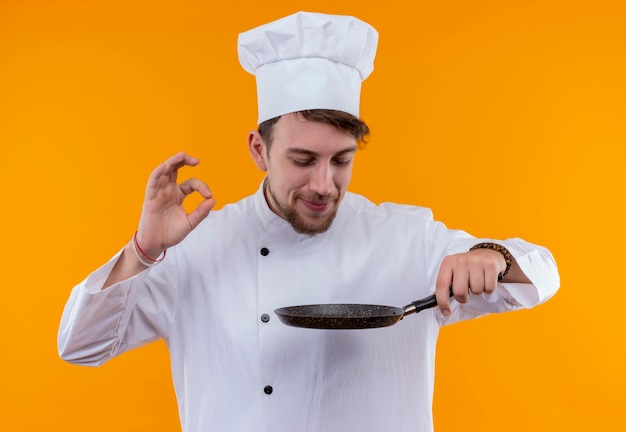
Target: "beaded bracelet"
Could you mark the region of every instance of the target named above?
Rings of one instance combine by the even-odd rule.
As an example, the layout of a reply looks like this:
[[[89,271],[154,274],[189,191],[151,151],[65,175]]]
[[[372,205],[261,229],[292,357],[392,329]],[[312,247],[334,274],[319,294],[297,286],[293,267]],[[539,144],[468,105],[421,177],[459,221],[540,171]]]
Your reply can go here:
[[[133,236],[132,243],[135,254],[140,263],[147,267],[150,267],[161,262],[165,258],[167,250],[164,250],[160,258],[155,259],[146,254],[139,245],[137,238],[137,231]]]
[[[511,254],[504,246],[494,243],[479,243],[470,248],[470,251],[483,248],[490,249],[498,252],[502,254],[505,260],[506,266],[504,271],[498,275],[498,281],[502,281],[503,277],[510,271],[511,263],[513,258]]]

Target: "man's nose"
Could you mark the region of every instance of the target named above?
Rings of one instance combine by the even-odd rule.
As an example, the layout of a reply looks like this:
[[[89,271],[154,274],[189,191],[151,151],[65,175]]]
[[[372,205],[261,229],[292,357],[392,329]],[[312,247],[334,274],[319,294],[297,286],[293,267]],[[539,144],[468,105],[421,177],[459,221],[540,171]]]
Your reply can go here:
[[[332,169],[328,165],[323,163],[317,165],[313,171],[310,179],[309,186],[310,190],[324,196],[329,195],[334,189],[333,174]]]

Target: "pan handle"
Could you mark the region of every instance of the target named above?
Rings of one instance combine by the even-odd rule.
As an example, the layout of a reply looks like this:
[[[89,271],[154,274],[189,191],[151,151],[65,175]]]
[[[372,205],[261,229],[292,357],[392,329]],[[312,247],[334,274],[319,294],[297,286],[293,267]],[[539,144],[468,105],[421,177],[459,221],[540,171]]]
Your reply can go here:
[[[417,313],[425,309],[431,308],[437,305],[436,295],[435,294],[420,300],[415,301],[404,307],[404,313],[401,319],[405,316],[413,313]],[[451,285],[449,291],[450,298],[453,296],[453,290]]]

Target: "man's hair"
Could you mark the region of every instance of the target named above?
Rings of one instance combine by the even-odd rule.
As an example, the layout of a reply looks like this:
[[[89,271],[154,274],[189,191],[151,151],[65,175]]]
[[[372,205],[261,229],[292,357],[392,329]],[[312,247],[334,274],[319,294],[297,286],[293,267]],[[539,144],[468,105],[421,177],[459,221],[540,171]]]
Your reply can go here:
[[[302,116],[305,120],[325,123],[335,127],[349,135],[355,139],[360,149],[366,144],[370,130],[366,123],[355,116],[342,111],[322,109],[308,110],[298,111],[297,113]],[[265,142],[268,149],[270,148],[272,140],[273,125],[280,119],[280,116],[262,122],[258,127],[258,131]]]

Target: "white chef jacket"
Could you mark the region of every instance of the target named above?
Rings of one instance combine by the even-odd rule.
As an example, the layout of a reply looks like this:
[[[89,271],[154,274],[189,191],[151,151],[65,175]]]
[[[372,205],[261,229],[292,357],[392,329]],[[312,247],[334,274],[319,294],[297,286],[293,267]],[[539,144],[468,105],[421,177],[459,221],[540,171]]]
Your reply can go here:
[[[312,237],[299,234],[268,208],[261,187],[257,193],[211,214],[181,243],[169,249],[165,261],[105,290],[100,290],[116,260],[117,256],[74,288],[66,306],[59,330],[59,353],[64,360],[83,365],[99,365],[118,354],[163,337],[169,349],[183,432],[260,432],[431,431],[436,339],[441,325],[490,313],[537,305],[552,296],[559,287],[558,271],[549,251],[517,239],[501,240],[533,284],[501,284],[492,295],[474,296],[464,306],[453,301],[453,314],[446,319],[436,307],[411,315],[390,328],[360,330],[324,330],[293,328],[280,323],[273,311],[282,306],[316,303],[364,303],[402,306],[433,293],[440,264],[445,255],[463,252],[482,240],[435,222],[429,209],[388,203],[377,206],[361,196],[347,192],[330,231]]]

